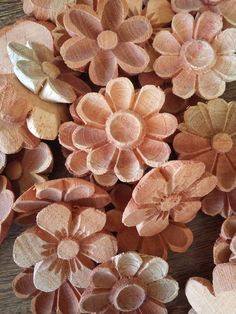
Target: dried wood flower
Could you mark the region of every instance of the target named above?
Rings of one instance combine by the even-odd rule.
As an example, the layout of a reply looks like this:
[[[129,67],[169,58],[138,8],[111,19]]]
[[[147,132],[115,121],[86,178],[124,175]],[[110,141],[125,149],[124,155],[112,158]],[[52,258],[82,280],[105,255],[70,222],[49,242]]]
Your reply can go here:
[[[195,18],[190,14],[186,13],[179,13],[175,15],[172,21],[172,33],[167,30],[162,30],[158,32],[153,43],[153,48],[162,55],[154,62],[154,69],[157,75],[164,78],[172,78],[173,88],[173,93],[185,99],[190,97],[196,93],[206,99],[213,99],[222,95],[225,90],[226,82],[231,82],[236,80],[236,66],[235,47],[236,29],[230,28],[222,31],[223,26],[222,17],[219,15],[210,11],[206,11]]]
[[[205,214],[212,216],[219,214],[223,217],[226,218],[232,215],[236,215],[236,188],[228,192],[226,192],[222,191],[217,188],[216,188],[205,197],[202,201],[202,209]]]
[[[235,25],[236,25],[236,11],[235,9],[236,5],[236,1],[234,0],[180,0],[171,0],[172,9],[176,12],[182,12],[182,11],[186,12],[201,11],[210,10],[214,12],[216,12],[222,15],[230,24]]]
[[[56,202],[65,204],[69,207],[75,208],[82,207],[93,207],[101,209],[108,205],[110,202],[110,195],[104,190],[93,183],[77,178],[64,178],[62,179],[53,180],[34,185],[17,199],[14,205],[14,210],[18,213],[17,222],[24,224],[30,224],[35,223],[35,219],[38,212],[45,207]]]
[[[151,237],[140,237],[135,227],[126,227],[122,222],[122,215],[125,208],[132,196],[132,188],[124,184],[117,184],[112,190],[110,194],[114,208],[107,212],[107,216],[106,229],[111,232],[117,232],[116,236],[118,244],[118,248],[119,252],[134,251],[145,254],[162,257],[162,258],[167,259],[168,253],[169,250],[180,253],[185,251],[189,248],[193,241],[193,236],[192,231],[183,224],[170,221],[168,227],[160,233]]]
[[[28,149],[22,150],[18,155],[9,156],[7,164],[4,173],[8,178],[12,182],[13,186],[18,193],[22,193],[28,189],[36,183],[44,182],[48,179],[47,175],[51,172],[53,164],[53,156],[51,151],[48,145],[42,142],[36,148],[32,149]]]
[[[175,299],[178,294],[179,287],[177,282],[173,279],[167,276],[169,268],[167,263],[161,258],[145,255],[140,255],[134,252],[127,252],[113,257],[111,261],[103,264],[95,268],[91,276],[90,285],[81,296],[80,308],[82,313],[101,313],[108,314],[115,313],[120,314],[124,313],[141,314],[161,314],[168,313],[163,303],[167,303]]]
[[[1,175],[0,178],[0,245],[6,236],[11,225],[13,218],[13,211],[14,195],[12,191],[10,189],[9,183],[6,177]]]
[[[63,73],[57,63],[57,59],[54,58],[53,52],[46,47],[36,42],[27,42],[27,45],[23,45],[16,42],[10,42],[8,45],[8,54],[13,66],[14,73],[23,85],[35,94],[38,94],[40,98],[46,101],[65,103],[72,103],[76,98],[76,94],[71,85],[66,82],[63,78]],[[82,89],[84,84],[81,80],[77,78],[77,83],[82,85]]]
[[[190,304],[194,308],[188,313],[195,314],[234,314],[236,306],[236,282],[235,278],[236,270],[236,265],[228,264],[222,264],[216,266],[213,272],[213,284],[209,281],[203,278],[196,277],[190,278],[187,284],[186,289],[186,295]]]
[[[110,81],[107,85],[104,96],[98,93],[89,93],[82,97],[76,105],[75,110],[78,116],[86,125],[74,125],[70,132],[71,137],[67,137],[67,142],[72,143],[78,149],[88,152],[86,160],[88,169],[95,175],[103,175],[114,171],[118,179],[125,182],[134,182],[138,180],[143,176],[145,165],[152,167],[156,167],[168,159],[171,152],[169,146],[162,140],[174,133],[177,125],[177,121],[175,117],[169,114],[165,113],[160,114],[159,112],[164,102],[165,97],[164,93],[161,89],[151,85],[145,86],[135,94],[134,88],[130,80],[123,78],[118,78]]]
[[[17,298],[24,299],[32,298],[31,303],[31,309],[32,313],[37,314],[50,314],[54,313],[73,314],[79,314],[79,303],[82,290],[72,286],[69,281],[65,281],[57,291],[46,293],[36,289],[34,285],[33,278],[33,270],[34,269],[30,268],[23,271],[17,275],[14,279],[12,284],[14,292]]]
[[[214,246],[213,253],[214,260],[215,264],[226,263],[230,262],[235,263],[236,263],[236,215],[229,217],[223,222],[225,223],[222,224],[220,236],[217,240]]]
[[[189,222],[194,219],[201,206],[200,198],[206,195],[215,188],[217,181],[216,177],[206,172],[204,163],[195,161],[171,161],[161,166],[152,170],[142,178],[133,191],[132,198],[124,211],[122,220],[125,225],[131,227],[136,226],[138,232],[140,236],[153,236],[160,233],[167,228],[169,224],[169,220],[176,222],[185,223]]]
[[[97,13],[91,7],[79,5],[67,10],[64,17],[64,24],[68,32],[72,37],[64,43],[61,49],[61,54],[66,64],[73,69],[82,69],[86,70],[89,65],[88,71],[91,81],[97,85],[105,86],[111,78],[118,77],[118,65],[123,70],[129,74],[137,74],[143,71],[147,66],[149,62],[149,57],[143,48],[138,45],[143,43],[148,40],[152,33],[152,28],[150,23],[146,17],[142,16],[138,16],[127,18],[128,8],[126,1],[120,0],[102,0],[98,2]]]
[[[82,209],[74,208],[73,213],[69,207],[62,203],[56,202],[45,207],[38,213],[36,218],[37,226],[27,230],[15,239],[13,251],[13,258],[17,265],[23,268],[34,266],[34,274],[33,279],[35,287],[40,290],[46,292],[51,292],[56,290],[63,284],[65,280],[69,280],[72,285],[81,288],[87,287],[90,273],[95,264],[105,262],[117,253],[117,245],[115,237],[102,231],[106,222],[106,214],[100,210],[90,207]],[[74,196],[85,186],[79,186],[66,192],[65,199],[71,200],[78,198]],[[59,195],[52,188],[40,193],[48,195],[53,192],[57,201]],[[88,189],[79,194],[88,192]]]
[[[174,140],[174,148],[179,154],[180,159],[191,159],[204,162],[207,170],[217,176],[218,182],[218,187],[223,191],[229,191],[236,186],[236,174],[235,170],[236,158],[235,160],[236,152],[235,140],[236,132],[235,116],[236,114],[236,102],[227,103],[222,99],[216,99],[206,103],[200,103],[196,106],[191,107],[184,113],[184,123],[180,124],[179,128],[182,132],[177,135]]]

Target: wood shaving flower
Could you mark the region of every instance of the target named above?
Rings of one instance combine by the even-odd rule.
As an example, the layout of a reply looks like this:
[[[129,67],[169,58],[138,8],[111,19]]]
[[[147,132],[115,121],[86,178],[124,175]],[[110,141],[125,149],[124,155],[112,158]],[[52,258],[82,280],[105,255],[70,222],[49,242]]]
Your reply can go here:
[[[145,86],[135,94],[134,88],[131,82],[125,78],[119,78],[110,81],[107,85],[104,96],[97,93],[89,93],[82,97],[76,105],[75,110],[80,119],[86,125],[77,125],[73,124],[71,132],[72,136],[66,141],[72,143],[78,149],[88,152],[86,160],[88,169],[95,175],[103,175],[114,171],[115,175],[122,181],[129,182],[134,182],[138,180],[143,176],[145,165],[152,167],[156,167],[169,159],[170,151],[169,146],[162,140],[170,135],[176,130],[177,122],[176,118],[170,114],[164,113],[160,114],[159,112],[164,103],[165,95],[161,89],[151,85]]]
[[[143,314],[161,314],[168,313],[163,303],[167,303],[173,300],[178,294],[179,287],[177,282],[171,278],[167,276],[169,268],[167,263],[161,258],[145,255],[140,255],[134,252],[127,252],[116,256],[109,262],[101,265],[94,269],[90,281],[90,285],[81,296],[80,308],[82,313],[101,313],[108,314],[115,313],[120,314],[124,313]]]
[[[214,260],[215,264],[226,263],[230,262],[235,263],[236,261],[236,215],[229,217],[223,222],[225,223],[222,224],[220,236],[215,243],[213,251]]]
[[[217,188],[204,197],[202,201],[202,209],[205,214],[212,216],[219,214],[223,217],[226,218],[232,215],[236,215],[236,188],[228,192],[226,192],[222,191]]]
[[[214,314],[234,314],[236,306],[236,282],[235,278],[236,270],[236,265],[230,264],[222,264],[216,266],[213,272],[213,285],[210,281],[203,278],[196,277],[190,278],[187,284],[186,289],[186,295],[189,302],[193,308],[189,313],[194,314],[201,314],[205,313]]]
[[[36,289],[34,285],[33,278],[33,270],[34,269],[30,268],[23,271],[17,275],[14,279],[12,283],[13,290],[17,298],[21,299],[25,299],[32,298],[31,303],[31,309],[32,313],[37,314],[47,314],[56,312],[66,314],[79,314],[79,306],[80,296],[83,290],[72,286],[69,281],[65,281],[57,291],[46,293]]]
[[[13,251],[13,258],[17,265],[23,268],[34,266],[34,273],[33,280],[35,287],[39,290],[46,292],[51,292],[56,290],[68,279],[72,285],[81,288],[85,288],[88,284],[91,271],[95,264],[105,262],[115,255],[117,251],[116,239],[112,236],[102,231],[106,222],[106,214],[100,210],[90,207],[82,209],[74,208],[73,215],[71,209],[65,204],[56,202],[45,207],[38,213],[36,218],[37,226],[27,230],[15,239]],[[77,188],[66,192],[65,198],[73,199],[83,186],[78,186]],[[46,194],[53,192],[57,201],[58,196],[56,192],[49,189]]]
[[[172,21],[172,32],[165,30],[158,32],[153,43],[153,47],[162,55],[154,62],[154,69],[157,75],[164,78],[172,78],[173,88],[173,93],[185,99],[190,97],[196,93],[206,99],[213,99],[222,95],[225,90],[226,82],[231,82],[236,80],[236,51],[235,46],[236,31],[233,27],[222,31],[223,26],[222,17],[218,14],[209,11],[208,10],[195,18],[191,14],[185,13],[179,13],[175,15]]]
[[[10,190],[9,183],[6,177],[4,176],[0,176],[0,245],[6,236],[11,225],[13,218],[13,211],[14,195],[12,191]]]
[[[151,237],[141,237],[135,227],[126,227],[122,222],[122,215],[124,210],[132,196],[132,189],[130,186],[123,184],[117,184],[112,190],[110,194],[114,208],[107,212],[107,220],[105,228],[111,232],[117,232],[116,236],[118,244],[118,248],[119,252],[136,251],[143,254],[158,256],[164,259],[167,259],[168,253],[169,250],[180,253],[185,251],[189,248],[193,241],[193,236],[192,231],[183,224],[170,221],[168,227],[160,233]]]
[[[120,0],[103,0],[98,2],[98,8],[96,12],[90,7],[79,5],[70,9],[65,13],[64,20],[64,24],[68,32],[72,37],[64,43],[61,49],[61,54],[66,64],[73,69],[82,69],[86,70],[89,65],[88,71],[91,81],[97,85],[105,86],[111,78],[118,77],[118,64],[121,69],[130,74],[136,74],[142,72],[147,66],[149,62],[149,57],[143,48],[138,45],[143,43],[148,40],[152,33],[152,28],[150,23],[146,17],[142,16],[136,16],[127,18],[128,8],[126,1]]]
[[[234,0],[180,0],[171,0],[172,9],[176,12],[183,12],[181,11],[188,12],[210,10],[214,12],[216,12],[222,15],[230,24],[235,25],[236,25],[236,1]]]
[[[7,164],[4,173],[12,183],[14,187],[18,193],[22,193],[28,189],[36,183],[44,182],[48,179],[47,175],[51,172],[53,165],[53,156],[51,151],[48,145],[42,142],[36,148],[32,149],[26,149],[22,151],[17,155],[9,156]]]
[[[177,135],[174,140],[174,148],[179,154],[180,159],[191,159],[204,162],[207,170],[217,176],[218,182],[218,187],[223,191],[229,191],[236,186],[236,174],[235,170],[236,158],[235,160],[236,152],[235,140],[236,132],[235,116],[236,112],[236,103],[234,102],[227,103],[222,99],[216,99],[206,103],[200,103],[196,106],[191,107],[184,113],[184,123],[179,126],[179,128],[182,132]]]
[[[152,170],[142,178],[133,191],[132,198],[128,204],[124,212],[122,221],[126,226],[131,227],[136,226],[138,232],[140,236],[153,236],[160,233],[168,227],[170,220],[175,222],[186,223],[194,219],[201,206],[200,198],[206,195],[215,188],[217,181],[216,177],[210,174],[205,172],[205,167],[204,163],[195,161],[170,161],[162,166]]]

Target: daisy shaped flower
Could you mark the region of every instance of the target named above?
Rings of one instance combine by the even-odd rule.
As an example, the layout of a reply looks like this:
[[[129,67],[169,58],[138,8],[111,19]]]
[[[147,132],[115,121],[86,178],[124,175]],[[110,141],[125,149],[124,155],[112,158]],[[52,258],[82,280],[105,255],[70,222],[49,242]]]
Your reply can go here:
[[[37,314],[50,314],[54,313],[73,314],[80,314],[79,307],[79,303],[81,294],[84,289],[79,289],[71,285],[70,281],[65,281],[58,290],[51,292],[47,293],[39,290],[34,286],[33,277],[33,270],[34,269],[30,268],[23,271],[17,275],[14,279],[12,283],[13,290],[17,298],[21,299],[25,299],[32,298],[31,303],[31,309],[32,313]]]
[[[164,78],[172,78],[173,88],[173,93],[185,99],[190,97],[196,93],[200,96],[206,99],[213,99],[218,97],[223,94],[225,90],[226,82],[231,82],[236,80],[236,51],[235,46],[236,31],[233,27],[222,31],[223,26],[222,17],[218,14],[214,13],[210,11],[206,11],[194,18],[191,14],[185,13],[179,13],[175,15],[172,21],[172,32],[165,30],[161,30],[156,36],[153,43],[154,49],[162,55],[155,60],[154,69],[157,75]]]
[[[180,12],[184,11],[186,12],[210,10],[214,12],[216,12],[222,15],[227,21],[228,22],[233,25],[236,25],[236,1],[234,0],[181,0],[171,0],[172,9],[176,12]]]
[[[6,177],[4,176],[0,176],[0,245],[6,236],[13,220],[13,211],[14,195],[12,191],[10,190],[9,183]]]
[[[170,221],[168,227],[160,233],[154,236],[148,237],[141,237],[138,233],[135,227],[127,227],[122,222],[122,215],[124,210],[132,196],[132,189],[130,186],[123,184],[116,184],[110,194],[114,208],[107,212],[107,219],[105,229],[116,234],[116,238],[118,243],[118,248],[119,252],[136,251],[142,254],[146,254],[160,257],[167,260],[168,252],[169,250],[180,253],[185,251],[189,248],[193,241],[193,236],[192,231],[183,224]]]
[[[205,197],[202,201],[202,209],[205,214],[212,216],[219,214],[223,217],[226,218],[232,215],[236,215],[236,188],[232,189],[231,191],[227,192],[222,191],[217,188],[216,188]]]
[[[104,95],[97,93],[89,93],[82,97],[75,106],[75,110],[80,120],[76,128],[71,132],[72,136],[70,140],[77,149],[88,152],[86,160],[88,169],[95,175],[104,175],[113,171],[119,180],[126,182],[134,182],[139,180],[143,175],[146,165],[152,167],[156,167],[168,160],[171,151],[169,147],[163,139],[174,133],[177,126],[177,121],[175,117],[170,114],[164,113],[160,114],[159,112],[164,103],[165,97],[164,92],[159,88],[150,85],[144,86],[141,90],[136,93],[130,80],[123,78],[118,78],[108,82]],[[81,126],[81,120],[85,124]]]
[[[235,157],[236,149],[235,143],[236,133],[236,103],[234,102],[227,103],[222,99],[216,99],[206,103],[197,103],[199,105],[190,107],[184,114],[184,123],[180,124],[179,128],[182,132],[176,135],[174,142],[175,151],[179,153],[179,159],[193,159],[199,161],[204,162],[207,170],[217,176],[218,182],[218,187],[223,191],[230,191],[236,186],[236,174],[235,167],[236,161]]]
[[[103,0],[98,2],[98,7],[96,12],[89,6],[80,5],[73,7],[66,12],[64,18],[64,24],[67,31],[72,37],[64,43],[61,49],[61,54],[66,64],[73,69],[84,69],[84,71],[88,71],[91,81],[97,85],[105,86],[111,78],[118,77],[118,66],[123,70],[129,74],[137,74],[143,71],[147,66],[149,62],[149,57],[143,48],[138,45],[143,43],[149,39],[152,33],[152,28],[150,23],[146,17],[142,16],[138,16],[127,18],[128,12],[128,6],[125,0]]]
[[[214,262],[216,264],[226,263],[230,262],[235,263],[236,261],[236,216],[234,215],[232,216],[227,218],[222,225],[221,229],[220,236],[215,243],[213,250]]]
[[[234,314],[236,306],[236,282],[235,278],[236,270],[236,265],[230,264],[225,264],[217,265],[213,271],[213,283],[203,278],[197,277],[190,278],[186,286],[186,290],[185,290],[187,298],[193,309],[188,313],[191,314]]]
[[[73,74],[68,74],[64,77],[63,69],[60,65],[59,60],[54,57],[53,52],[43,45],[33,42],[28,42],[26,46],[15,42],[10,42],[7,48],[9,57],[12,63],[14,72],[21,83],[27,88],[35,94],[39,95],[40,98],[46,101],[65,103],[72,103],[77,97],[73,87],[68,82],[76,80],[77,88],[80,92],[80,95],[90,90],[85,83],[78,78],[74,77]]]
[[[170,220],[175,222],[186,223],[194,219],[201,206],[201,198],[209,193],[215,188],[217,181],[216,177],[210,174],[205,172],[205,167],[204,163],[195,161],[170,161],[162,166],[152,170],[142,178],[133,191],[132,198],[125,209],[122,220],[125,225],[129,227],[136,226],[138,232],[140,236],[153,236],[160,233],[168,227]]]
[[[82,295],[80,304],[81,312],[86,313],[122,314],[126,313],[139,314],[166,314],[167,310],[163,303],[167,303],[175,299],[178,294],[179,287],[177,282],[173,278],[167,277],[169,268],[167,263],[161,258],[145,255],[140,255],[134,252],[127,252],[116,256],[109,262],[103,264],[94,269],[91,277],[89,286]]]
[[[46,292],[51,292],[56,290],[68,279],[73,286],[81,288],[87,287],[90,273],[96,263],[100,263],[105,262],[117,253],[117,245],[115,237],[102,231],[106,222],[106,214],[100,210],[93,208],[75,209],[73,213],[69,207],[62,203],[52,203],[41,210],[37,215],[36,220],[37,226],[27,230],[16,239],[13,250],[13,258],[17,265],[23,268],[27,268],[34,266],[33,282],[37,289]],[[76,190],[69,194],[72,198]]]

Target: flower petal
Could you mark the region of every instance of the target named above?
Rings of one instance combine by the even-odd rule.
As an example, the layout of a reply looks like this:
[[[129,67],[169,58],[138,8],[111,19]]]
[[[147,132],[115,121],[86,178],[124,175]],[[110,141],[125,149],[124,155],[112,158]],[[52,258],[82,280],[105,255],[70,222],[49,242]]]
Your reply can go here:
[[[157,214],[152,216],[152,218],[148,218],[136,226],[138,232],[140,236],[145,237],[153,236],[158,234],[161,232],[168,226],[169,222],[169,214],[167,213],[160,213],[158,217],[158,212]]]
[[[38,214],[36,218],[37,224],[40,228],[44,230],[50,234],[54,236],[56,232],[64,232],[68,235],[69,226],[71,222],[72,217],[71,212],[65,205],[59,204],[54,203],[42,209]]]
[[[224,192],[221,191],[217,189],[214,189],[214,190],[207,195],[206,195],[202,201],[202,211],[206,214],[212,216],[214,216],[221,213],[224,209]]]
[[[102,9],[100,9],[98,4],[98,11],[101,10],[102,12],[101,22],[102,22],[103,29],[106,29],[116,31],[124,20],[127,14],[127,9],[125,6],[124,1],[120,0],[105,0],[107,1],[102,1],[100,5],[104,5]]]
[[[205,98],[206,99],[213,99],[217,98],[223,94],[225,90],[226,85],[224,80],[217,74],[213,71],[212,70],[204,74],[200,74],[198,77],[198,91],[201,97]]]
[[[74,146],[72,140],[72,134],[77,127],[78,125],[75,123],[71,121],[70,122],[66,122],[61,125],[59,129],[59,133],[58,138],[61,145],[67,149],[73,151],[75,147]]]
[[[107,267],[100,266],[95,268],[91,276],[91,281],[92,285],[96,288],[103,289],[111,289],[113,285],[114,285],[118,278],[117,277],[111,269]]]
[[[110,303],[109,299],[109,295],[110,295],[109,291],[90,291],[86,290],[82,295],[81,297],[80,304],[80,311],[83,313],[91,313],[100,312],[104,313],[108,307]],[[109,309],[108,312],[109,314]]]
[[[109,82],[108,83],[106,87],[106,95],[110,95],[109,96],[116,111],[121,110],[125,110],[131,108],[132,102],[133,104],[134,94],[134,87],[131,81],[127,78],[116,78],[118,79],[114,79]]]
[[[221,190],[226,191],[230,191],[234,186],[235,188],[236,178],[236,174],[235,170],[232,165],[232,164],[225,154],[220,154],[217,161],[216,168],[216,175],[218,179],[218,185]],[[234,153],[235,155],[235,150]]]
[[[205,40],[211,42],[221,31],[223,27],[223,21],[222,16],[216,13],[209,11],[204,11],[197,19],[197,21],[195,27],[194,34],[194,38],[200,40]]]
[[[159,280],[162,279],[167,276],[169,270],[169,266],[167,262],[161,258],[157,257],[151,257],[147,256],[149,257],[143,257],[144,262],[139,271],[137,275],[138,277],[139,278],[145,282],[146,285]]]
[[[227,119],[227,115],[229,107],[227,102],[225,100],[221,99],[215,99],[213,100],[208,102],[207,104],[207,108],[210,118],[212,127],[214,131],[214,135],[215,134],[222,132],[225,125],[225,123]]]
[[[236,134],[236,126],[235,122],[236,116],[236,103],[233,101],[228,104],[228,111],[226,119],[224,131],[229,134],[235,136]]]
[[[217,6],[220,12],[229,23],[235,26],[236,24],[236,13],[235,4],[235,0],[227,0],[223,2],[225,3],[219,3]]]
[[[212,150],[205,152],[198,155],[188,155],[186,159],[193,159],[193,160],[201,162],[205,164],[206,168],[205,170],[211,172],[213,172],[215,168],[215,166],[217,162],[217,157],[218,155],[216,151]]]
[[[72,135],[72,140],[75,147],[79,149],[86,150],[95,146],[103,144],[106,140],[106,134],[104,130],[98,129],[92,127],[86,126],[78,126],[74,131]]]
[[[117,162],[114,169],[115,173],[121,182],[135,182],[139,180],[143,175],[144,171],[144,169],[142,165],[133,151],[129,150],[121,150],[119,153]]]
[[[198,11],[203,5],[201,0],[171,0],[171,4],[174,11],[177,12],[185,11],[189,12],[194,11]]]
[[[213,69],[214,69],[215,72],[219,74],[222,79],[227,82],[231,82],[235,80],[236,80],[236,69],[235,71],[236,65],[236,56],[234,55],[230,55],[228,56],[217,56],[217,61]]]
[[[178,294],[179,290],[179,287],[178,282],[172,279],[164,278],[152,283],[148,285],[148,296],[162,303],[166,303],[170,302],[176,298]]]
[[[82,177],[88,174],[89,172],[88,168],[87,167],[87,153],[83,151],[75,151],[67,157],[65,165],[68,171],[75,176],[80,177]]]
[[[236,265],[233,263],[227,263],[225,264],[221,264],[216,266],[213,271],[213,285],[216,296],[220,294],[221,293],[228,291],[235,291],[236,287],[236,278],[234,274],[235,274],[236,269]]]
[[[96,266],[90,260],[83,256],[84,257],[80,257],[80,259],[76,261],[76,269],[75,271],[70,273],[69,280],[73,286],[80,288],[87,288],[90,282],[90,277],[92,273],[92,269]]]
[[[175,56],[179,55],[179,54],[181,47],[179,43],[172,33],[166,30],[161,30],[161,31],[157,33],[154,39],[153,44],[154,49],[161,54],[169,56],[171,55],[175,55]]]
[[[154,63],[153,67],[156,74],[157,75],[164,78],[169,78],[173,77],[176,73],[180,71],[182,63],[182,58],[179,56],[159,56]]]
[[[175,221],[176,222],[187,223],[193,220],[196,216],[201,207],[201,202],[199,201],[187,201],[181,203],[171,210],[171,214],[170,215],[174,222]]]
[[[78,215],[76,225],[76,230],[79,234],[87,237],[97,232],[100,232],[104,227],[106,223],[106,214],[100,210],[93,208],[86,208]],[[91,217],[93,217],[92,221]]]
[[[118,76],[118,70],[117,61],[112,51],[98,51],[96,55],[91,62],[89,68],[89,75],[92,82],[97,85],[104,86],[112,79]]]
[[[117,33],[122,42],[142,43],[148,40],[152,34],[152,27],[149,21],[146,17],[140,15],[138,16],[133,16],[124,21],[119,28]]]
[[[15,125],[12,125],[1,120],[0,125],[0,151],[5,154],[12,154],[17,152],[20,151],[23,145],[23,140],[22,136],[19,131],[19,127],[18,129]]]
[[[142,87],[137,96],[136,100],[134,104],[133,110],[139,114],[144,118],[146,118],[152,114],[154,113],[158,113],[162,107],[164,103],[165,99],[165,95],[162,89],[153,85],[147,85],[143,87]]]
[[[194,94],[196,91],[196,74],[192,71],[182,70],[177,76],[172,79],[173,87],[173,93],[178,96],[184,99],[187,99],[194,95]]]
[[[58,303],[57,305],[59,313],[72,314],[78,314],[79,312],[79,306],[80,296],[79,292],[78,292],[72,288],[68,282],[65,282],[60,288],[58,295]]]
[[[89,93],[87,94],[81,98],[76,107],[76,112],[83,121],[87,124],[94,127],[100,128],[104,128],[106,122],[108,118],[112,112],[108,104],[103,95],[96,93]]]
[[[151,117],[147,122],[147,134],[152,137],[159,138],[157,139],[165,138],[169,137],[171,135],[176,131],[178,124],[178,122],[175,116],[171,114],[166,113],[162,113],[160,114],[156,114]]]
[[[118,255],[113,258],[113,263],[114,261],[115,266],[121,277],[128,277],[135,276],[140,268],[143,262],[143,261],[141,257],[138,253],[134,252],[129,252],[125,253],[122,253]]]
[[[102,175],[107,173],[108,171],[113,169],[116,159],[117,154],[117,150],[116,147],[109,143],[104,145],[89,152],[87,158],[87,163],[88,169],[97,175]]]
[[[12,287],[14,292],[17,297],[23,299],[28,298],[34,294],[37,290],[34,285],[33,282],[33,274],[32,270],[28,271],[25,271],[18,274],[14,279],[12,283]]]
[[[231,55],[235,53],[236,49],[236,29],[234,28],[229,28],[225,30],[218,35],[213,42],[213,45],[214,49],[218,55]]]
[[[162,233],[159,234],[151,237],[144,237],[140,238],[138,234],[139,239],[141,239],[141,247],[139,250],[140,253],[149,255],[156,256],[160,257],[166,260],[168,256],[168,251],[167,253],[168,248],[167,246],[162,239],[161,235]],[[137,231],[136,232],[138,235]]]
[[[136,230],[136,228],[126,228],[123,230],[118,232],[117,237],[119,252],[136,251],[138,250],[139,243],[140,238]],[[147,253],[143,252],[141,252],[145,254]],[[140,253],[140,250],[139,251]]]
[[[45,313],[50,313],[53,311],[54,307],[55,297],[55,293],[53,292],[46,293],[42,292],[40,292],[32,299],[31,304],[31,309],[33,313],[42,313],[42,308],[44,312]]]
[[[174,16],[172,22],[172,26],[173,32],[176,36],[182,43],[192,40],[193,36],[194,28],[194,18],[192,15],[185,12],[181,12],[183,13],[179,13]]]
[[[216,187],[217,183],[217,178],[214,176],[208,173],[205,173],[200,179],[193,183],[191,187],[186,191],[185,197],[188,198],[196,198],[194,197],[201,198],[206,195],[208,194]]]
[[[143,142],[137,149],[137,150],[141,157],[148,166],[153,167],[157,167],[161,165],[164,162],[168,161],[169,157],[171,153],[171,150],[168,144],[162,141],[150,139],[151,138],[146,137]]]
[[[164,305],[163,305],[159,303],[155,303],[155,301],[153,300],[147,299],[140,308],[141,313],[144,314],[148,313],[149,314],[166,314],[168,313],[167,310]]]
[[[111,235],[100,232],[92,235],[88,237],[81,241],[81,254],[82,254],[91,259],[97,263],[102,263],[106,262],[117,253],[117,242],[115,237]]]
[[[141,47],[131,42],[123,42],[125,43],[120,43],[113,51],[117,59],[117,61],[119,65],[123,70],[129,74],[137,74],[143,72],[148,65],[148,64],[150,60],[149,56],[145,50]]]
[[[85,180],[72,178],[68,178],[64,180],[63,188],[64,192],[64,196],[63,198],[64,202],[79,202],[83,203],[84,200],[86,204],[86,199],[90,199],[98,195],[96,195],[96,191],[97,187],[92,183]],[[103,191],[106,196],[106,192],[101,189],[102,193]]]

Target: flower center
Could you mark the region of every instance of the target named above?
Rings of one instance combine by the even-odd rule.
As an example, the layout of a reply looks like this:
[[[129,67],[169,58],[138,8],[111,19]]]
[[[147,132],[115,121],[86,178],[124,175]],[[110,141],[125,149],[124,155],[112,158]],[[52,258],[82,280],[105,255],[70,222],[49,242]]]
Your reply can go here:
[[[53,79],[55,79],[60,75],[60,71],[58,67],[52,63],[46,61],[42,63],[42,69],[44,73],[48,76]]]
[[[161,210],[164,211],[169,211],[174,207],[178,205],[181,201],[181,195],[177,194],[172,194],[174,195],[169,195],[169,196],[162,199],[161,202],[160,207],[161,205]]]
[[[231,137],[231,136],[226,133],[219,133],[215,135],[212,140],[212,145],[213,149],[219,153],[226,153],[230,151],[232,149],[233,145],[233,141]]]
[[[123,149],[134,148],[140,144],[143,138],[144,134],[144,124],[140,116],[134,112],[127,110],[125,111],[119,111],[110,116],[106,123],[106,131],[108,139],[118,148]]]
[[[135,311],[136,310],[142,305],[146,298],[146,288],[144,284],[138,278],[134,278],[128,279],[129,278],[124,278],[120,280],[113,286],[110,296],[110,300],[111,302],[118,311],[125,312]]]
[[[6,168],[5,171],[6,175],[9,179],[13,181],[17,180],[22,176],[23,170],[21,163],[18,161],[13,161],[8,163]]]
[[[57,254],[60,259],[67,260],[72,259],[76,257],[79,251],[79,244],[75,241],[71,239],[63,239],[58,245],[57,250]]]
[[[99,47],[104,50],[109,50],[113,49],[117,46],[118,42],[118,37],[116,33],[108,30],[107,30],[100,33],[97,38],[97,42]]]
[[[192,69],[197,70],[204,70],[212,67],[215,61],[215,53],[213,49],[209,43],[205,41],[201,40],[195,40],[187,42],[183,47],[182,46],[184,56],[187,62]]]

